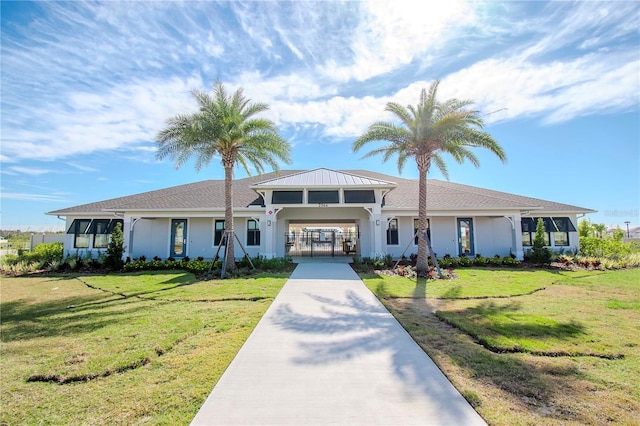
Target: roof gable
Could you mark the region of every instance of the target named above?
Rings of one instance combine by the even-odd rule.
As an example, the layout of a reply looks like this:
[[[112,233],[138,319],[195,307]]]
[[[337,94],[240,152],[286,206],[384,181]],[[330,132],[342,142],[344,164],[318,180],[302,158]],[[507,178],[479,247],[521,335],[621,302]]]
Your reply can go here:
[[[397,185],[389,181],[367,177],[341,171],[337,171],[324,168],[319,168],[314,170],[301,172],[278,177],[260,182],[251,187],[255,189],[278,188],[285,187],[289,188],[294,187],[300,188],[307,187],[384,187],[391,188]]]

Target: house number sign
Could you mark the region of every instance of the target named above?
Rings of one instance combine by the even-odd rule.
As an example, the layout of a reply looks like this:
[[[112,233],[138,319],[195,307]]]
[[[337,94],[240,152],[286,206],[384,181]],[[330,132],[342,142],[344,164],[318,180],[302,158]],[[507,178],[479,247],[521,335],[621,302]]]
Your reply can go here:
[[[325,208],[323,207],[328,207],[328,204],[324,203],[319,203],[318,206],[319,207]]]

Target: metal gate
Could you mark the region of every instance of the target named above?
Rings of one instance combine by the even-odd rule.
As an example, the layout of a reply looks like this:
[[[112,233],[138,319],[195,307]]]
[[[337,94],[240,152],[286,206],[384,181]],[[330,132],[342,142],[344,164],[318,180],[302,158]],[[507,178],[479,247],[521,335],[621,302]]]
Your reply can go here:
[[[285,251],[288,256],[296,256],[315,257],[328,256],[332,257],[339,256],[350,256],[356,254],[356,235],[345,235],[332,229],[320,230],[303,230],[296,232],[291,232],[286,234],[285,239],[286,244]]]

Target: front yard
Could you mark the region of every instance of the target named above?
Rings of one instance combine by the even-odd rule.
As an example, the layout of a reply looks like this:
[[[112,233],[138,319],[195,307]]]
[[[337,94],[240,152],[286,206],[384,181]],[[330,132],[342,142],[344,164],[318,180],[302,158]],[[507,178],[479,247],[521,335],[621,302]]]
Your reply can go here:
[[[188,424],[288,277],[288,273],[258,275],[243,279],[196,281],[192,274],[178,271],[105,275],[46,276],[2,279],[0,378],[0,424]],[[375,274],[362,275],[364,280],[490,425],[637,423],[640,413],[640,289],[640,270],[598,271],[562,271],[515,269],[459,268],[456,280],[419,280]]]
[[[193,274],[177,271],[102,276],[94,275],[2,279],[0,378],[3,387],[0,396],[0,424],[188,424],[286,280],[288,274],[256,276],[248,279],[217,281],[195,281]]]
[[[600,271],[499,270],[462,268],[456,270],[459,280],[419,281],[373,274],[363,275],[364,282],[383,302],[489,424],[502,425],[558,424],[636,424],[640,415],[640,277],[640,270]]]

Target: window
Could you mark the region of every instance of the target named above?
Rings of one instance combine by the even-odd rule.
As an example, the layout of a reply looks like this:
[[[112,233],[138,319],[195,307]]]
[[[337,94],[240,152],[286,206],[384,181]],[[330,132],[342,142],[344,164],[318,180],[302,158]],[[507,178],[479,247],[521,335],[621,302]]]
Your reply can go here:
[[[214,246],[218,246],[220,244],[225,228],[225,221],[223,220],[215,220],[214,229]]]
[[[124,221],[121,219],[112,219],[110,223],[107,232],[108,234],[112,234],[117,225],[120,224],[120,228],[124,233]]]
[[[90,223],[91,223],[91,219],[74,219],[72,223],[67,232],[67,234],[74,234],[74,248],[89,248],[89,235],[86,233]]]
[[[94,235],[94,239],[93,248],[105,248],[108,246],[109,238],[108,231],[111,220],[107,219],[96,219],[91,222],[88,233]]]
[[[373,190],[344,190],[344,203],[375,203],[375,195]]]
[[[273,191],[272,198],[272,204],[302,204],[303,196],[303,191]]]
[[[332,203],[336,204],[339,203],[339,195],[338,191],[322,190],[309,190],[308,193],[308,204],[319,204]]]
[[[395,218],[388,221],[387,234],[387,245],[397,245],[399,244],[398,235],[398,222]]]
[[[575,232],[576,230],[571,221],[568,217],[553,217],[552,219],[556,229],[553,233],[554,237],[554,246],[569,246],[569,232]]]
[[[521,224],[522,238],[522,242],[523,246],[528,247],[533,246],[533,240],[535,233],[535,228],[536,228],[535,224],[531,218],[522,218]]]
[[[554,246],[569,246],[569,232],[576,232],[576,228],[568,217],[542,217],[545,229],[545,246],[551,246],[551,234],[553,234]],[[521,220],[523,246],[533,246],[533,242],[535,238],[535,232],[538,219],[537,217],[533,218],[528,217]]]
[[[419,226],[419,221],[418,219],[414,219],[414,236],[415,234],[414,240],[414,244],[418,246],[418,242],[419,242],[417,233]],[[430,241],[431,241],[430,224],[430,219],[427,219],[427,235]]]
[[[122,230],[124,221],[121,219],[74,219],[70,227],[67,232],[67,234],[74,234],[74,248],[89,248],[90,244],[90,235],[93,235],[93,248],[104,248],[108,247],[109,240],[109,236],[115,228],[117,224],[120,224]]]
[[[247,222],[247,243],[246,241],[247,246],[260,246],[260,233],[259,224],[256,220],[250,219]]]
[[[554,237],[554,245],[557,246],[569,246],[569,241],[568,232],[555,232],[553,233]]]

